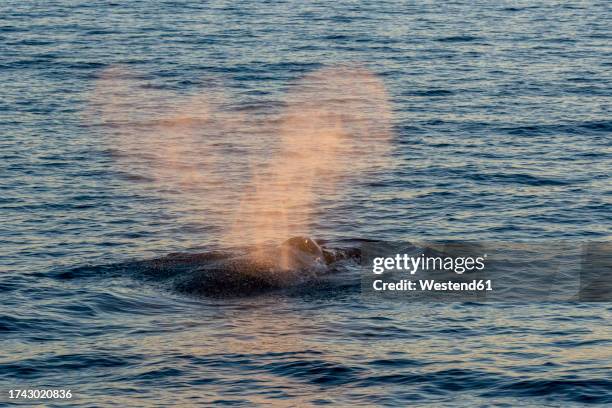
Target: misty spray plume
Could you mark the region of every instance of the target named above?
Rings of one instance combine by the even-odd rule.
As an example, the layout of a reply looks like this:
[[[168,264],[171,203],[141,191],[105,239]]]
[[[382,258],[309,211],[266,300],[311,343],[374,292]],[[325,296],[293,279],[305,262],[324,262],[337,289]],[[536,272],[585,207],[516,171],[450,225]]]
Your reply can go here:
[[[320,197],[342,197],[343,184],[355,177],[364,177],[387,161],[391,138],[391,112],[385,88],[381,80],[365,68],[345,66],[314,71],[290,86],[280,111],[263,115],[250,114],[246,111],[232,108],[221,87],[211,86],[188,95],[180,95],[171,90],[150,85],[146,79],[117,66],[103,72],[97,81],[86,119],[103,127],[122,171],[128,174],[140,174],[163,191],[190,192],[180,203],[182,207],[199,210],[204,220],[223,229],[216,241],[225,245],[255,245],[281,241],[295,235],[316,235],[316,231],[311,231]]]

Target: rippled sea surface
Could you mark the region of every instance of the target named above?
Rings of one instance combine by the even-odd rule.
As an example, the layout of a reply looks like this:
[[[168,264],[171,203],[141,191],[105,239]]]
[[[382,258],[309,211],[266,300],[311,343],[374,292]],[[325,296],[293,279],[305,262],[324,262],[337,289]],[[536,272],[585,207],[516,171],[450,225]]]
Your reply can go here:
[[[384,157],[363,157],[352,162],[385,162],[315,191],[304,208],[295,205],[294,215],[307,219],[300,232],[332,243],[350,239],[413,240],[461,239],[527,242],[561,240],[566,242],[609,241],[612,222],[611,6],[609,2],[411,2],[396,1],[280,2],[168,1],[25,2],[5,0],[0,6],[0,401],[8,401],[8,388],[71,388],[74,399],[53,404],[81,406],[251,405],[306,406],[312,405],[557,406],[612,403],[612,310],[609,303],[424,303],[365,301],[358,281],[345,271],[330,284],[234,297],[193,296],[138,275],[129,265],[176,252],[206,254],[223,248],[227,231],[238,231],[250,221],[234,217],[253,176],[274,157],[277,120],[291,99],[293,85],[314,72],[341,66],[350,84],[352,66],[365,70],[384,85],[391,131]],[[130,103],[116,105],[104,92],[113,86],[129,90]],[[203,105],[215,107],[211,121],[202,113]]]

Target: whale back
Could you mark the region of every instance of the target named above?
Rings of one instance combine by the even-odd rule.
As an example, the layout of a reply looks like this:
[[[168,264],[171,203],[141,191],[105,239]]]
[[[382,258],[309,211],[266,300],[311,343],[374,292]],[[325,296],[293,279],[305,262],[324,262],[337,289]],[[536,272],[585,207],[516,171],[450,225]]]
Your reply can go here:
[[[261,248],[247,248],[200,253],[173,253],[163,257],[114,265],[111,268],[118,271],[128,271],[144,279],[178,292],[190,294],[216,297],[233,296],[247,296],[271,290],[295,287],[304,284],[316,283],[321,277],[337,270],[336,263],[346,259],[359,259],[360,253],[359,248],[335,248],[321,245],[316,241],[307,237],[299,236],[288,239],[280,245]]]

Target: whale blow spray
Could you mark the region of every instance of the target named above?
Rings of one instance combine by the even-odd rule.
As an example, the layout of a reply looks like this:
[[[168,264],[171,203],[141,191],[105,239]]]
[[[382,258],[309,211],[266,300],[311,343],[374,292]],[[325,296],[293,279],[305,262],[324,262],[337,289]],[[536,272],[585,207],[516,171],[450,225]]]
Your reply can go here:
[[[290,85],[286,93],[268,109],[232,102],[217,81],[205,79],[203,86],[188,94],[179,94],[172,90],[150,83],[146,75],[137,74],[121,67],[110,67],[98,77],[85,118],[88,123],[100,125],[120,171],[128,176],[148,183],[147,192],[153,191],[172,203],[172,211],[199,209],[203,220],[192,220],[211,226],[219,243],[225,245],[277,243],[291,236],[317,233],[311,230],[317,216],[318,199],[344,200],[345,182],[366,176],[368,171],[387,165],[392,132],[392,115],[384,85],[378,77],[363,67],[342,66],[318,69]]]

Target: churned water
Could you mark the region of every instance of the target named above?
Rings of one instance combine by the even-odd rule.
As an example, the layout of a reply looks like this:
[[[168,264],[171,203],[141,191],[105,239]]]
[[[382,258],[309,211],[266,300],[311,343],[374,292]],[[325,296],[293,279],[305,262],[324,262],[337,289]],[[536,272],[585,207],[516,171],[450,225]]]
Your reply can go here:
[[[612,153],[610,2],[423,2],[380,1],[296,2],[157,1],[27,2],[7,0],[0,3],[0,343],[0,390],[6,403],[9,389],[72,389],[73,399],[50,404],[82,406],[249,405],[307,406],[322,405],[563,406],[612,403],[610,303],[474,303],[390,302],[362,297],[358,272],[348,267],[321,283],[223,296],[207,296],[180,277],[223,257],[217,251],[239,254],[260,237],[277,245],[293,234],[307,234],[337,248],[350,240],[420,241],[450,239],[528,243],[610,241]]]

